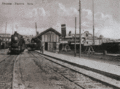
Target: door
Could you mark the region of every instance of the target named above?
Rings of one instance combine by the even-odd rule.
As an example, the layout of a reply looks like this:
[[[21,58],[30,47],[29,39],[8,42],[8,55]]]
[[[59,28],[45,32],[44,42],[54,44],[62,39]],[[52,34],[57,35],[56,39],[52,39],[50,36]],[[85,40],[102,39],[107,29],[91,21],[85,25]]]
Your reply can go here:
[[[54,42],[53,45],[53,50],[56,50],[56,42]]]
[[[48,42],[45,42],[45,50],[48,50]]]

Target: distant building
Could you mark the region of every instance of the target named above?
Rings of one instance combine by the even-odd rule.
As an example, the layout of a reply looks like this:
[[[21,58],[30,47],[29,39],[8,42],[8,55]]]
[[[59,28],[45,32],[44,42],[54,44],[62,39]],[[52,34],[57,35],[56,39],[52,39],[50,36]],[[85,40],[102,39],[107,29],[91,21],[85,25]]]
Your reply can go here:
[[[88,46],[93,45],[93,37],[91,37],[87,38],[84,42],[84,46]],[[94,45],[101,45],[102,43],[102,39],[99,38],[95,36],[94,39]]]
[[[93,38],[92,34],[91,34],[87,31],[85,31],[85,32],[81,34],[81,43],[82,44],[85,46],[88,46],[93,44]],[[75,43],[75,34],[72,34],[65,37],[65,38],[60,41],[60,43],[69,43],[69,41],[72,45],[73,44]],[[96,45],[101,45],[102,43],[102,39],[98,37],[94,36],[95,44]],[[78,34],[76,34],[76,44],[79,44],[80,42],[79,41],[79,37],[80,35]]]
[[[0,33],[0,38],[3,42],[7,41],[5,42],[10,42],[11,40],[11,35],[10,34]]]

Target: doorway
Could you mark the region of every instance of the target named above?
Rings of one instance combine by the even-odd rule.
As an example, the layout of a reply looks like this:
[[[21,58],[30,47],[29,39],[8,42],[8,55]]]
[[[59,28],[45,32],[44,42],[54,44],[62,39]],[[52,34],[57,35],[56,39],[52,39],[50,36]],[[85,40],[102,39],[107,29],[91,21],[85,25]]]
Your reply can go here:
[[[48,50],[48,42],[45,42],[45,50]]]

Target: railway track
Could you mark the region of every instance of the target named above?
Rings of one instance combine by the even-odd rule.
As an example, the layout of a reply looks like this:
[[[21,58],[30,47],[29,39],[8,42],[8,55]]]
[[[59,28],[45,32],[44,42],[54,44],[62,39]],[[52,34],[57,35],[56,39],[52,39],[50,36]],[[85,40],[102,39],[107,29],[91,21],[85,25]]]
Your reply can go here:
[[[0,59],[1,61],[4,57],[4,55],[0,55]]]
[[[19,56],[15,59],[14,63],[13,74],[12,87],[12,89],[25,89],[22,79],[22,73],[20,61],[21,55],[20,53]]]
[[[48,58],[46,58],[38,53],[36,52],[30,52],[32,56],[33,55],[36,59],[37,60],[33,59],[36,64],[37,65],[43,70],[47,72],[48,72],[46,69],[46,67],[49,68],[50,71],[52,71],[58,75],[62,77],[68,81],[73,83],[77,88],[78,86],[78,89],[120,89],[116,87],[111,85],[112,84],[108,84],[104,82],[97,80],[91,77],[85,75],[73,69],[66,67],[64,62],[62,63],[61,63],[51,60],[51,58],[46,57]],[[44,63],[44,60],[47,60],[47,63]],[[42,60],[38,59],[41,58],[42,58]]]
[[[13,76],[13,72],[14,66],[13,67],[14,63],[14,62],[17,57],[17,55],[10,55],[0,60],[0,89],[12,89]]]

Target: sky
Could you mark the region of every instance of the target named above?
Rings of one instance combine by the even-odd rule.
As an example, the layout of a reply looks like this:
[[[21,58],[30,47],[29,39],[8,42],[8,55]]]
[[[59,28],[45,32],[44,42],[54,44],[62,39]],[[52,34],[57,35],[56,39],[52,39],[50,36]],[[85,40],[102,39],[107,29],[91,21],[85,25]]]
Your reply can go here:
[[[35,35],[35,21],[37,24],[37,28],[38,32],[41,32],[51,27],[55,29],[59,32],[61,33],[61,24],[66,24],[67,35],[70,30],[74,35],[75,31],[75,16],[77,19],[77,25],[76,23],[77,29],[77,33],[79,33],[79,0],[0,0],[0,33],[4,33],[7,28],[6,33],[10,33],[11,34],[15,31],[19,32],[20,34],[27,35]],[[94,0],[94,23],[95,35],[98,36],[102,35],[107,38],[120,39],[120,0]],[[82,34],[84,31],[88,31],[91,33],[93,33],[93,8],[92,10],[93,4],[92,0],[81,0],[81,26]],[[25,5],[17,5],[14,3],[22,3]],[[7,5],[3,3],[12,3],[12,5]],[[33,5],[28,5],[28,3],[30,3]]]

